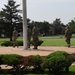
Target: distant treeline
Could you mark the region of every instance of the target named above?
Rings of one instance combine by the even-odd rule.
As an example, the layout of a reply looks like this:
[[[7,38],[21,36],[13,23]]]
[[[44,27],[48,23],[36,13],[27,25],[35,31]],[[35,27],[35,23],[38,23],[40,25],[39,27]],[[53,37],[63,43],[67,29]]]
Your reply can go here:
[[[9,37],[11,41],[12,39],[12,32],[14,27],[16,27],[18,32],[21,34],[23,31],[23,22],[22,24],[23,21],[22,16],[19,14],[22,14],[22,10],[20,10],[17,8],[21,5],[15,3],[17,2],[13,0],[8,0],[8,1],[7,5],[3,5],[6,7],[1,9],[3,10],[0,11],[0,37]],[[35,24],[39,30],[40,35],[44,36],[48,36],[60,34],[64,34],[65,30],[65,28],[67,25],[70,26],[70,27],[72,31],[72,33],[75,33],[75,19],[71,20],[70,22],[65,25],[65,24],[61,22],[60,18],[56,18],[53,22],[54,23],[52,23],[45,21],[44,22],[32,21],[32,20],[28,18],[27,21],[27,26],[28,24],[31,29],[32,30]]]

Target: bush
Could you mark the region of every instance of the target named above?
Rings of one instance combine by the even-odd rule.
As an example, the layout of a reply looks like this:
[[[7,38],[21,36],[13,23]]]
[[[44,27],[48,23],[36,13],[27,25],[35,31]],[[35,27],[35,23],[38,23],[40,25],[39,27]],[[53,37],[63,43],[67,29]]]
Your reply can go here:
[[[0,46],[1,45],[2,46],[13,46],[13,42],[9,41],[4,41],[6,42],[1,42]],[[23,46],[23,41],[17,41],[16,44],[20,46]]]
[[[0,65],[4,63],[2,61],[3,56],[1,53],[0,58]]]
[[[39,46],[44,42],[41,40],[39,40],[38,45]],[[30,44],[34,45],[33,41],[31,41]]]
[[[58,73],[64,70],[64,69],[68,70],[68,67],[71,65],[65,56],[66,55],[69,53],[62,51],[56,51],[56,52],[49,54],[46,58],[43,64],[44,68],[48,68],[49,70],[50,71],[54,73]]]
[[[19,64],[19,60],[23,57],[22,56],[15,54],[5,54],[3,55],[4,54],[0,55],[0,57],[3,57],[1,58],[2,64],[6,64],[12,66],[18,64]]]
[[[4,41],[6,42],[1,42],[0,46],[1,45],[2,46],[12,46],[13,44],[13,43],[9,41]]]
[[[33,56],[30,63],[34,68],[33,70],[38,71],[42,70],[42,69],[41,65],[43,61],[41,56],[40,55],[37,55]]]
[[[3,43],[2,41],[0,45],[3,46],[13,46],[13,42],[9,41],[4,41]],[[23,41],[18,41],[15,43],[19,46],[23,46]],[[41,39],[38,44],[40,46],[43,42]],[[30,43],[30,44],[34,45],[32,40]]]
[[[55,74],[65,70],[65,68],[67,72],[69,68],[69,67],[75,60],[75,56],[72,54],[68,54],[67,52],[61,51],[57,51],[53,53],[52,53],[45,57],[46,56],[42,56],[42,57],[39,55],[33,55],[24,57],[16,54],[1,54],[0,57],[0,65],[7,64],[5,65],[11,66],[14,68],[11,70],[18,72],[16,73],[25,72],[29,71],[29,70],[34,72],[37,73],[42,72],[40,73],[44,72],[44,68],[49,69],[49,73],[50,72],[56,73]]]
[[[3,54],[1,55],[0,56],[1,60],[0,58],[0,64],[4,65],[3,64],[10,66],[12,66],[12,67],[16,72],[20,72],[21,67],[21,63],[20,60],[24,57],[16,54]]]
[[[21,68],[27,69],[27,67],[31,67],[31,61],[33,57],[32,55],[30,56],[28,56],[24,57],[20,60],[21,64],[23,67]]]
[[[23,46],[23,41],[18,41],[16,42],[18,46]]]

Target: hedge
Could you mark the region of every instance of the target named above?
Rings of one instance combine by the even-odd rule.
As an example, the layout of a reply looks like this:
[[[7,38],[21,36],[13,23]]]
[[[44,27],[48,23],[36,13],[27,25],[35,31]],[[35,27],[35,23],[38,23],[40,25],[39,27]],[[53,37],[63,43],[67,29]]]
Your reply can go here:
[[[67,73],[69,70],[70,65],[74,62],[69,61],[67,57],[66,59],[67,54],[70,58],[71,56],[70,60],[72,58],[74,61],[73,57],[66,52],[64,51],[57,51],[55,52],[54,52],[48,55],[42,65],[44,68],[48,68],[50,72],[57,73],[61,72],[62,71],[66,70]]]
[[[67,71],[68,73],[69,69],[69,68],[71,65],[75,60],[75,56],[71,56],[73,55],[66,53],[68,52],[61,51],[57,51],[55,52],[54,52],[46,56],[35,55],[25,56],[25,57],[20,55],[14,54],[0,54],[0,65],[4,65],[5,64],[9,66],[12,66],[12,69],[16,71],[18,73],[24,71],[24,72],[29,69],[30,69],[35,72],[39,73],[40,72],[44,72],[44,69],[49,69],[49,72],[54,73],[59,73],[63,71]]]
[[[3,41],[5,42],[1,42],[0,45],[3,46],[13,46],[13,42],[11,41]],[[23,41],[16,41],[16,44],[19,46],[23,46]],[[39,40],[38,45],[39,46],[44,42],[41,40]],[[31,41],[30,44],[33,45],[34,45],[33,41]]]

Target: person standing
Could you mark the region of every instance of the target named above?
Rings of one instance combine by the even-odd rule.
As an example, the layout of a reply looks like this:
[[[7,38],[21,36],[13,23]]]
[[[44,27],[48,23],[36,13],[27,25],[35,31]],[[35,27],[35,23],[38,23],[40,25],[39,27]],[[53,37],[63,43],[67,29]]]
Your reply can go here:
[[[12,36],[13,46],[14,47],[17,45],[16,42],[18,35],[18,33],[15,26],[14,28]]]
[[[37,49],[39,40],[38,35],[39,34],[38,29],[35,25],[32,30],[32,36],[34,47],[33,49]]]
[[[27,26],[27,42],[28,48],[30,48],[30,44],[31,38],[32,33],[30,28],[31,27]]]
[[[65,34],[65,36],[66,40],[65,40],[68,46],[69,48],[71,44],[70,42],[71,36],[72,38],[72,33],[69,27],[66,27]]]

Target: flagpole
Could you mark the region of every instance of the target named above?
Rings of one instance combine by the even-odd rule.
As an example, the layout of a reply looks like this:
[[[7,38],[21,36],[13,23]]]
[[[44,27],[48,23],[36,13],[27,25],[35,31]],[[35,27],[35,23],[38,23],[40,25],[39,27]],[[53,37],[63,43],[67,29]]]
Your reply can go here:
[[[27,44],[27,18],[26,5],[26,0],[22,0],[23,8],[23,48],[24,50],[28,49]]]

